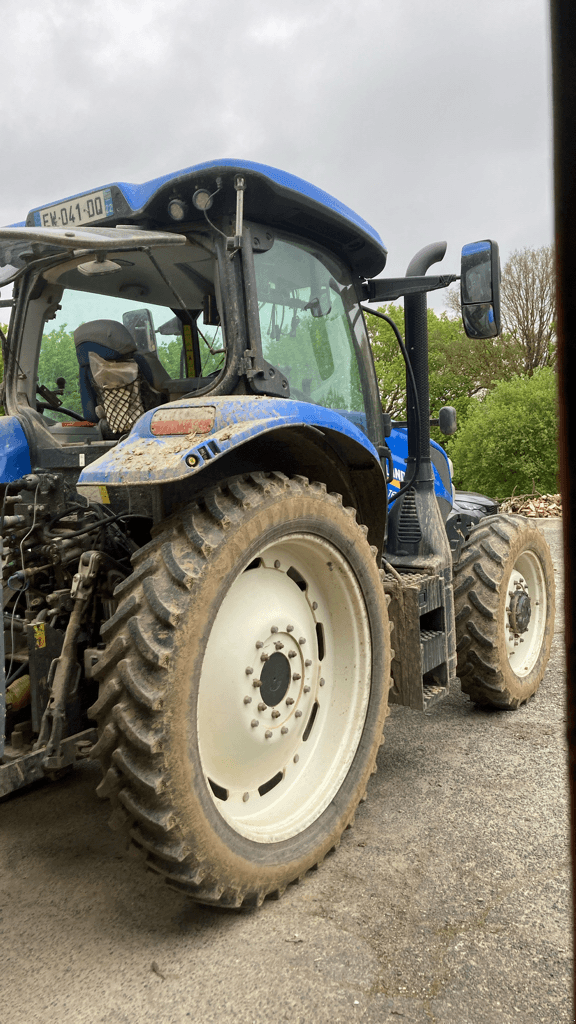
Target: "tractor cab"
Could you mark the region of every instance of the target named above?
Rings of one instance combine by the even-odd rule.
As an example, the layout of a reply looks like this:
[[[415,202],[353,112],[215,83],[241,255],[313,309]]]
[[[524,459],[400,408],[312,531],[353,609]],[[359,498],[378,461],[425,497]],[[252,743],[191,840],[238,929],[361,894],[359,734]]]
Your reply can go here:
[[[377,234],[354,213],[302,180],[258,164],[223,161],[198,166],[140,186],[116,184],[31,211],[24,224],[0,230],[0,283],[14,282],[14,306],[6,364],[6,408],[21,419],[36,462],[42,450],[60,445],[108,446],[129,431],[143,412],[169,402],[206,395],[266,395],[334,409],[377,444],[383,440],[381,417],[364,320],[359,308],[361,277],[382,269],[387,253]]]

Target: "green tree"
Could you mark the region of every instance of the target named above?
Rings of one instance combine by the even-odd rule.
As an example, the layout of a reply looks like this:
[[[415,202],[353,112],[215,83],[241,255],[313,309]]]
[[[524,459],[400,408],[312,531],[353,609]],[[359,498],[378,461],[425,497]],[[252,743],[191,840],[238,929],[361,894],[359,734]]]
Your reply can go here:
[[[54,391],[57,387],[57,380],[60,376],[65,379],[66,383],[62,397],[62,401],[64,406],[78,413],[82,413],[82,409],[79,388],[79,367],[73,335],[66,330],[67,325],[63,324],[60,328],[55,328],[50,332],[43,335],[41,346],[38,369],[38,383],[46,385],[50,389]],[[59,419],[66,418],[64,414],[57,414],[47,413],[49,417]]]
[[[552,367],[536,368],[531,376],[525,375],[498,382],[492,391],[481,401],[474,399],[466,421],[459,429],[450,447],[450,453],[455,466],[455,486],[463,489],[480,491],[500,500],[514,493],[531,493],[534,487],[542,493],[556,492],[558,468],[556,376]]]
[[[495,339],[473,340],[466,337],[460,318],[449,317],[447,313],[438,314],[428,309],[430,415],[435,418],[443,404],[456,407],[459,425],[464,423],[474,398],[492,389],[498,380],[510,380],[522,370],[522,354],[518,342],[510,336]],[[367,323],[383,407],[397,419],[406,419],[406,404],[405,365],[392,329],[378,317],[367,315]],[[390,316],[404,336],[404,311],[402,306],[386,305],[380,310]],[[453,442],[433,430],[432,436],[450,450]]]

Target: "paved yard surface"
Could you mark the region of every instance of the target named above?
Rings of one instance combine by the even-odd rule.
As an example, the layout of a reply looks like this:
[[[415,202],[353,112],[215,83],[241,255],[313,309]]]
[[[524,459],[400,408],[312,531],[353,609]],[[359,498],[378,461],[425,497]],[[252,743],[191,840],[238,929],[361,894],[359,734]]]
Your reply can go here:
[[[393,708],[368,798],[337,854],[282,899],[250,914],[225,913],[191,905],[129,859],[106,825],[107,810],[93,793],[98,771],[89,764],[58,784],[45,783],[5,800],[0,807],[0,943],[2,970],[0,1013],[1,1024],[210,1024],[276,1024],[335,1024],[339,1022],[435,1024],[562,1024],[573,1019],[570,998],[569,874],[564,729],[563,619],[560,600],[551,662],[539,694],[529,706],[513,713],[479,711],[458,691],[425,717],[404,708]],[[559,520],[540,521],[561,570],[561,537]]]

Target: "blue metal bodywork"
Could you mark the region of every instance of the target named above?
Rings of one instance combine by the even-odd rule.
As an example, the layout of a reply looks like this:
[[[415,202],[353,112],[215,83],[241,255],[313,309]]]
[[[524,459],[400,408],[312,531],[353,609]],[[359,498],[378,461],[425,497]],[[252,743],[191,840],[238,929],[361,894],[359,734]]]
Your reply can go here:
[[[141,417],[128,436],[113,449],[83,469],[78,482],[80,488],[91,485],[125,486],[166,483],[186,479],[199,474],[208,462],[213,463],[227,453],[242,446],[254,438],[290,427],[309,426],[319,431],[328,430],[345,436],[357,444],[374,463],[379,463],[378,453],[369,438],[345,416],[330,409],[304,402],[253,396],[230,396],[212,397],[208,395],[203,398],[180,400],[161,407],[163,411],[169,409],[215,409],[213,430],[207,435],[153,435],[150,424],[157,409],[149,411]]]
[[[299,177],[273,167],[251,161],[224,158],[195,165],[154,179],[142,184],[116,182],[35,208],[28,213],[25,226],[38,229],[61,225],[109,226],[133,224],[165,230],[193,229],[196,224],[205,225],[203,213],[194,206],[194,195],[198,189],[208,189],[214,198],[211,216],[228,217],[234,215],[236,203],[235,180],[239,175],[245,182],[243,206],[246,220],[290,233],[304,233],[306,237],[323,245],[345,260],[359,277],[374,277],[385,267],[387,251],[377,231],[354,211],[331,195]],[[174,196],[180,200],[185,211],[185,223],[172,219],[168,207]],[[97,193],[102,213],[86,215],[85,205]]]
[[[406,428],[393,428],[391,435],[387,440],[389,446],[392,452],[394,479],[389,485],[389,498],[393,499],[395,491],[399,490],[404,481],[408,454],[408,433]],[[452,494],[445,486],[436,466],[433,461],[432,467],[434,472],[435,492],[438,497],[443,499],[452,505]],[[447,477],[451,479],[450,466],[446,452],[437,442],[431,440],[430,444],[446,462]]]
[[[7,483],[18,479],[31,471],[30,452],[27,439],[18,418],[14,416],[0,416],[0,483]]]
[[[155,194],[166,185],[203,172],[226,168],[242,171],[254,171],[263,175],[284,189],[293,190],[299,197],[305,197],[328,208],[368,234],[381,246],[383,245],[380,235],[372,226],[347,206],[328,193],[299,177],[271,166],[252,161],[223,158],[194,165],[156,178],[144,183],[115,182],[97,187],[103,190],[116,186],[121,192],[132,211],[141,211]],[[40,213],[42,206],[29,212],[28,218],[37,226],[41,225]],[[62,204],[68,202],[88,193],[85,192],[61,199]]]

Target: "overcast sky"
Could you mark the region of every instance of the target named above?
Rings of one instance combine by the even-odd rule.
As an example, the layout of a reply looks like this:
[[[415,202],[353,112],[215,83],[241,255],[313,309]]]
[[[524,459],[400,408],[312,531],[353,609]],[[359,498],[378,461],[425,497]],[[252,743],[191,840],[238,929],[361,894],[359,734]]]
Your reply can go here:
[[[550,68],[547,0],[349,0],[211,0],[0,0],[2,51],[0,225],[22,220],[30,208],[116,180],[138,182],[206,160],[235,157],[265,162],[302,176],[350,205],[379,231],[389,251],[387,274],[402,275],[412,255],[425,244],[443,238],[450,243],[440,271],[457,272],[462,243],[488,237],[499,240],[503,261],[516,248],[552,242]]]

